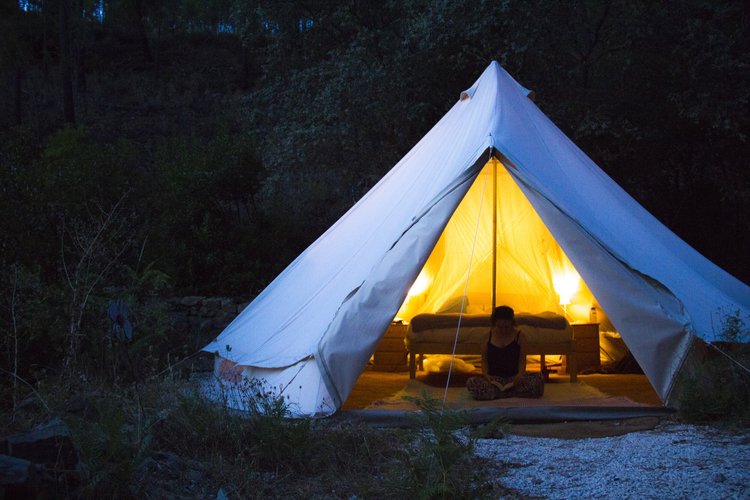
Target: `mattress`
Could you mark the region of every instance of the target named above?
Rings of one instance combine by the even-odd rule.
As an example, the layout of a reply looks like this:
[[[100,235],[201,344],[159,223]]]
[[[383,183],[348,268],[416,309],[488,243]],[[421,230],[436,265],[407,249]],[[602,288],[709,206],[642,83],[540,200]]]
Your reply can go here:
[[[417,331],[432,329],[456,327],[460,323],[462,327],[476,327],[480,326],[489,328],[491,325],[491,319],[489,314],[465,314],[461,315],[456,313],[441,313],[439,314],[419,314],[412,319],[411,326],[412,330]],[[549,311],[536,314],[524,313],[519,313],[515,315],[515,321],[518,326],[530,326],[551,329],[563,330],[569,327],[567,320],[558,314]]]

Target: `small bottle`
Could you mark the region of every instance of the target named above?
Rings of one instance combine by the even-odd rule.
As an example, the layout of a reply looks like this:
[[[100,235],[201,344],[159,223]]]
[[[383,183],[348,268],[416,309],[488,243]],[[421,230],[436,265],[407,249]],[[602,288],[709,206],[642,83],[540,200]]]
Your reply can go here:
[[[596,307],[592,306],[590,309],[589,315],[589,319],[590,323],[598,323],[597,312]]]

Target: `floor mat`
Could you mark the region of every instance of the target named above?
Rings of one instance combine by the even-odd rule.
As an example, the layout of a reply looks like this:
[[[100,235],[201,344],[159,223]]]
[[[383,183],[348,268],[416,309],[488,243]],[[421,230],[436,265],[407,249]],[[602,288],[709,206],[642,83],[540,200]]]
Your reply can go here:
[[[606,394],[593,387],[581,382],[572,383],[561,380],[545,384],[545,392],[541,398],[511,398],[488,401],[479,401],[472,399],[465,387],[449,387],[446,391],[444,386],[440,387],[415,379],[410,379],[402,390],[391,397],[373,402],[365,409],[416,411],[418,406],[404,398],[425,397],[436,398],[442,400],[445,396],[446,406],[455,408],[514,407],[553,406],[644,406],[622,396],[614,397]]]

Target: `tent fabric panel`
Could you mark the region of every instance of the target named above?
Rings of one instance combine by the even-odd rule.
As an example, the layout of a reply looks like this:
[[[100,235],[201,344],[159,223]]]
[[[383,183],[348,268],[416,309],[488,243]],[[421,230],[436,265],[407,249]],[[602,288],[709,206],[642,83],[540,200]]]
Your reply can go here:
[[[214,378],[207,393],[212,399],[226,403],[229,408],[240,410],[246,410],[246,399],[256,397],[247,382],[254,379],[261,382],[273,395],[282,396],[288,401],[290,412],[296,416],[309,416],[328,415],[333,413],[336,409],[321,377],[317,366],[312,358],[305,359],[292,366],[280,369],[270,368],[262,368],[237,365],[241,379],[239,383],[222,379],[222,364],[226,358],[215,356],[214,365]]]
[[[410,226],[414,215],[424,212],[445,187],[454,182],[488,146],[488,132],[494,109],[491,103],[496,93],[492,85],[484,85],[475,93],[475,99],[457,103],[401,161],[353,207],[285,269],[205,350],[218,353],[240,364],[261,367],[281,367],[291,365],[315,352],[320,338],[348,295],[365,281],[371,268]],[[252,335],[253,341],[247,342],[247,335]]]
[[[478,163],[472,171],[467,171],[457,183],[403,234],[394,245],[370,271],[367,279],[342,307],[320,342],[317,355],[329,391],[338,405],[343,404],[379,341],[401,305],[409,287],[415,280],[452,213],[471,185],[482,163]]]
[[[707,340],[715,340],[716,310],[739,310],[750,314],[750,288],[702,256],[658,221],[609,177],[564,134],[530,101],[514,90],[514,81],[497,63],[493,64],[501,94],[498,98],[499,111],[492,133],[497,147],[517,169],[516,174],[570,217],[586,227],[587,231],[606,244],[610,252],[623,262],[666,285],[689,308],[695,332]]]
[[[692,342],[690,319],[683,305],[670,291],[630,268],[612,255],[588,234],[581,226],[536,192],[518,183],[527,196],[580,273],[641,367],[657,393],[664,401],[668,400],[674,379]]]

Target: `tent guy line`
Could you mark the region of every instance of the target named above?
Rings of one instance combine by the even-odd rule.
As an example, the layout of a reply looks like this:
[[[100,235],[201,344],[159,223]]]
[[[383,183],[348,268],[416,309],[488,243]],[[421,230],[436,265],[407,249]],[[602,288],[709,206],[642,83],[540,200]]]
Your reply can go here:
[[[734,358],[727,353],[712,342],[708,342],[707,344],[720,353],[726,357],[732,362],[745,371],[750,373],[750,368],[749,368],[743,364],[738,360]]]
[[[475,227],[475,231],[472,245],[472,249],[467,269],[464,290],[461,299],[461,304],[458,321],[454,337],[453,348],[449,365],[449,368],[444,391],[442,405],[444,411],[445,405],[447,398],[454,363],[456,354],[456,349],[458,342],[461,323],[465,309],[466,301],[474,256],[474,252],[476,247],[477,236],[479,232],[481,217],[481,210],[480,210]],[[481,202],[484,198],[486,187],[486,176],[482,186],[482,193],[480,202],[480,206],[484,206]],[[493,284],[495,283],[495,279],[493,275]],[[491,149],[490,156],[491,158]],[[494,303],[494,294],[493,301]]]

